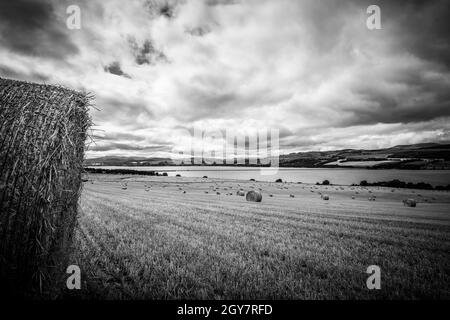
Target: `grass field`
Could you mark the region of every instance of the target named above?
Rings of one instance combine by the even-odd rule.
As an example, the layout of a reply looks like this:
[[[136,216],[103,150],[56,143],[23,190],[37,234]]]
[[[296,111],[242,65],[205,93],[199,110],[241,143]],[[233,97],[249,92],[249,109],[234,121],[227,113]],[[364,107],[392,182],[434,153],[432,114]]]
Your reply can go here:
[[[76,294],[86,298],[155,299],[344,299],[450,298],[450,196],[449,192],[400,189],[348,187],[189,178],[100,175],[89,175],[91,181],[84,184],[79,222],[72,262],[80,266],[82,273],[82,290]],[[381,290],[368,290],[366,286],[366,270],[369,265],[378,265],[381,269]],[[261,189],[263,197],[262,203],[250,203],[235,193],[240,188],[246,190]],[[416,208],[404,207],[401,200],[413,197],[419,202]],[[321,200],[319,191],[330,196],[330,201]],[[127,181],[127,190],[122,189],[121,183]],[[376,201],[368,201],[371,196],[376,196]]]

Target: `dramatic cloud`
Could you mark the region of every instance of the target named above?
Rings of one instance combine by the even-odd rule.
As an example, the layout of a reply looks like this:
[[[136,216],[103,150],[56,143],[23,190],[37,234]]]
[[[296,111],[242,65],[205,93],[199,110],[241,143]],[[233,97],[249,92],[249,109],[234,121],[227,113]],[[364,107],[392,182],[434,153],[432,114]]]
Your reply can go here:
[[[71,55],[78,53],[78,49],[68,36],[68,32],[63,21],[55,14],[53,6],[48,1],[26,0],[15,0],[13,1],[4,1],[0,2],[0,21],[1,45],[9,50],[30,56],[38,56],[56,59],[64,59]]]
[[[104,67],[105,71],[115,75],[122,76],[128,78],[130,78],[131,77],[122,71],[122,70],[119,62],[114,62]]]
[[[118,155],[164,156],[189,142],[188,137],[193,128],[228,131],[241,135],[260,129],[280,129],[280,147],[282,152],[340,148],[375,148],[403,144],[448,140],[450,129],[450,33],[447,20],[450,12],[447,0],[425,1],[388,1],[244,0],[175,0],[93,1],[19,0],[0,3],[0,76],[50,83],[57,83],[94,93],[98,110],[93,110],[96,144],[91,147],[89,156]],[[74,4],[81,8],[82,30],[68,30],[65,23],[67,6]],[[366,27],[367,7],[373,3],[381,7],[382,30],[370,30]]]

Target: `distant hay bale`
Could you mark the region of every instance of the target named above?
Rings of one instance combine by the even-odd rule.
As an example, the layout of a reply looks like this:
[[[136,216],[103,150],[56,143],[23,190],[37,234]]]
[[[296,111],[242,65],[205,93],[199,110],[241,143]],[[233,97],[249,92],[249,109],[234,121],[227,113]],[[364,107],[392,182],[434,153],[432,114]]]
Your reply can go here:
[[[277,178],[275,182],[278,183],[282,183],[283,182],[281,178],[278,179]]]
[[[203,176],[203,179],[207,179],[209,177],[207,176]]]
[[[403,202],[404,206],[415,207],[416,207],[416,201],[413,199],[405,199],[407,200],[403,200]]]
[[[248,201],[257,202],[261,202],[262,200],[262,196],[260,192],[251,190],[252,191],[247,192],[246,196],[246,200]]]
[[[321,198],[324,200],[329,200],[329,196],[327,195],[321,195]]]
[[[245,192],[241,190],[238,190],[236,194],[236,195],[241,196],[245,196]]]
[[[71,246],[77,215],[78,200],[81,192],[84,151],[87,134],[91,121],[88,112],[91,98],[89,95],[57,86],[28,83],[0,78],[0,185],[5,186],[0,192],[0,277],[3,292],[32,296],[50,288],[56,274],[65,274],[61,269]]]
[[[292,194],[290,194],[290,197],[292,198],[296,197]]]

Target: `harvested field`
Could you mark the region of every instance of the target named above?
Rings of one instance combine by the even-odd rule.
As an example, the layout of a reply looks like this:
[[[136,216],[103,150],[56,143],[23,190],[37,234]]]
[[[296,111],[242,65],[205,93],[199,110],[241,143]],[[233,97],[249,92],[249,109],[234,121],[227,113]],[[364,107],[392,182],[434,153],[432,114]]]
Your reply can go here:
[[[81,201],[80,224],[76,238],[77,249],[71,262],[79,265],[83,275],[83,289],[78,294],[84,297],[135,299],[145,298],[156,299],[231,299],[251,298],[288,299],[345,299],[450,298],[450,194],[442,191],[423,191],[415,209],[404,206],[402,200],[417,196],[412,190],[371,187],[332,187],[284,183],[269,183],[211,179],[114,175],[92,175],[88,176],[95,184],[85,183]],[[368,290],[366,286],[366,270],[369,265],[378,265],[381,269],[381,290]],[[245,191],[261,188],[263,199],[261,203],[248,202],[235,194],[242,187]],[[330,201],[322,201],[320,192],[328,194]],[[127,182],[127,190],[122,190],[123,182]],[[368,201],[371,196],[376,196],[376,201]],[[227,195],[226,189],[233,192],[232,196]],[[186,193],[180,192],[180,186]]]

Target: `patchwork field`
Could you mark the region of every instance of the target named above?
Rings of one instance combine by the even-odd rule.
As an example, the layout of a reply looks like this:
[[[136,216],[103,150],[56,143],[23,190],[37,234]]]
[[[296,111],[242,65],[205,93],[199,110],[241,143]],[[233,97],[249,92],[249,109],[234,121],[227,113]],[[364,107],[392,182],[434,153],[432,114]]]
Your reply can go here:
[[[89,175],[90,182],[85,182],[80,204],[81,208],[72,263],[80,266],[82,274],[82,289],[77,294],[84,298],[158,299],[315,299],[450,298],[450,196],[449,192],[383,188],[367,188],[343,186],[320,186],[301,184],[189,178],[112,175]],[[378,265],[381,269],[381,290],[368,290],[366,286],[366,270],[369,265]],[[261,203],[248,202],[235,192],[242,187],[245,191],[261,189],[263,199]],[[416,208],[403,206],[402,199],[414,198],[418,203]],[[319,193],[328,195],[330,200],[322,200]]]

